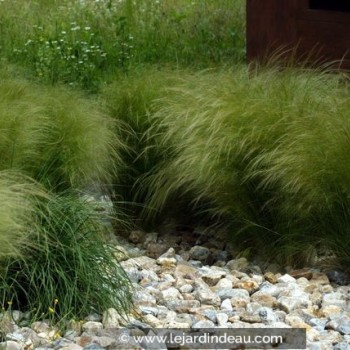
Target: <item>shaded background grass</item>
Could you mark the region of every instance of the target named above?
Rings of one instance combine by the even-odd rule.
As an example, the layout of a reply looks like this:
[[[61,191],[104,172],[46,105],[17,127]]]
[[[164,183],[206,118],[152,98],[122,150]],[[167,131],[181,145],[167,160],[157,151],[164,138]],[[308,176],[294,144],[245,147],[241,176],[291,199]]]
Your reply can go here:
[[[147,0],[99,1],[88,0],[82,1],[47,1],[39,0],[28,2],[24,0],[5,1],[0,2],[0,55],[26,67],[38,77],[53,84],[59,81],[83,87],[91,91],[96,91],[101,82],[105,81],[118,70],[128,71],[140,65],[149,64],[184,66],[199,68],[225,63],[231,63],[244,60],[245,54],[245,13],[244,0],[190,1],[186,0],[176,1],[172,0],[160,1]]]

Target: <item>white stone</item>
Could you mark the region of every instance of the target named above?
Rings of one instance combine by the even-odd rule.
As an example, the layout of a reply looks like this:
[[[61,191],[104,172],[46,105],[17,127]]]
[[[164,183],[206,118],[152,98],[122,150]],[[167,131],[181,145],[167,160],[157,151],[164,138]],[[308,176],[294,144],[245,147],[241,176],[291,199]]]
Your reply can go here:
[[[278,305],[280,309],[288,313],[292,312],[294,310],[298,309],[311,307],[312,304],[310,300],[301,298],[289,297],[280,297],[278,300]]]
[[[225,288],[232,288],[233,286],[233,281],[228,278],[223,278],[219,280],[215,287],[219,289],[220,287],[220,289]]]
[[[215,325],[212,321],[208,320],[201,320],[203,321],[199,321],[192,325],[192,329],[205,329],[214,328],[215,326]]]
[[[156,306],[156,298],[149,293],[149,289],[147,287],[147,290],[140,290],[135,292],[134,295],[134,300],[138,305],[149,306]],[[155,292],[158,293],[160,292],[159,289],[155,289]]]
[[[62,350],[83,350],[83,347],[80,346],[76,344],[72,343],[72,344],[67,345],[59,349]]]
[[[262,308],[258,308],[255,312],[260,318],[263,323],[267,324],[275,322],[278,320],[274,312],[271,308],[265,307],[260,307]]]
[[[272,284],[268,282],[264,282],[260,287],[259,292],[264,292],[262,293],[267,294],[274,297],[278,297],[281,292],[284,289],[281,286]]]
[[[191,326],[186,322],[179,322],[172,320],[168,320],[170,321],[165,322],[163,326],[164,328],[177,329],[189,329]]]
[[[225,326],[228,320],[228,315],[225,313],[217,313],[216,316],[217,322],[219,326]]]
[[[295,283],[296,281],[296,279],[288,274],[285,274],[281,276],[277,279],[277,282],[282,283]]]
[[[183,293],[191,293],[194,289],[192,285],[187,283],[188,284],[185,284],[179,288],[180,292]]]
[[[232,301],[228,298],[226,299],[224,299],[221,304],[221,310],[230,311],[234,310],[233,309],[231,302]]]
[[[177,262],[176,258],[159,257],[157,260],[157,264],[162,265],[160,266],[170,267],[174,267],[177,263]]]
[[[206,274],[202,275],[202,279],[210,286],[214,286],[220,281],[222,277],[226,275],[226,273],[218,271],[214,271],[216,272],[210,272]]]
[[[5,343],[0,343],[0,349],[3,350],[22,350],[22,346],[18,343],[14,341],[8,340],[10,341],[3,342]]]
[[[31,324],[31,328],[36,332],[39,333],[43,332],[44,333],[48,332],[49,328],[49,326],[46,322],[36,321],[38,322],[34,322]]]
[[[121,317],[117,311],[113,308],[110,308],[104,312],[102,321],[104,328],[117,328],[120,326],[120,322],[119,322]]]
[[[150,314],[144,316],[144,321],[148,324],[153,328],[161,327],[162,326],[162,322],[156,317]]]
[[[82,329],[86,332],[89,333],[95,333],[103,328],[103,324],[99,322],[89,321],[87,322],[86,322],[82,325]]]
[[[199,280],[195,280],[195,292],[198,299],[198,300],[204,304],[219,306],[221,303],[220,299],[216,294],[212,292],[205,282]]]
[[[173,287],[171,287],[165,290],[161,291],[162,299],[165,300],[183,299],[182,295],[180,294],[179,290]]]
[[[151,280],[149,281],[157,282],[159,281],[159,277],[158,276],[154,271],[150,270],[145,270],[145,269],[141,271],[140,272],[139,274],[141,278],[145,278]]]
[[[338,306],[343,308],[345,307],[347,303],[346,301],[346,297],[344,294],[336,292],[331,292],[333,293],[328,293],[323,295],[322,304],[323,307],[331,305]]]

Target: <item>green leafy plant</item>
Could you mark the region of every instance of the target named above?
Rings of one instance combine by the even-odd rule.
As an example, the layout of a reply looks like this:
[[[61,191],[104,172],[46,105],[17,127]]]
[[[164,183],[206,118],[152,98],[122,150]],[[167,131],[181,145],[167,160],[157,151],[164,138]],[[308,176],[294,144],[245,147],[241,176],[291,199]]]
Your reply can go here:
[[[15,49],[15,56],[20,60],[23,55],[26,55],[28,60],[34,65],[35,72],[37,76],[43,78],[52,84],[59,82],[63,82],[73,86],[79,86],[94,92],[97,89],[100,82],[100,77],[98,73],[102,69],[106,63],[106,54],[101,47],[100,39],[91,31],[91,27],[87,26],[81,28],[76,22],[72,22],[68,28],[64,27],[58,32],[51,34],[45,33],[44,28],[36,25],[34,27],[34,35],[32,39],[28,39],[23,49]]]
[[[0,44],[2,57],[27,67],[40,79],[50,83],[63,82],[95,92],[99,90],[100,82],[109,81],[117,71],[128,71],[138,66],[147,64],[206,67],[224,63],[243,62],[245,55],[245,0],[225,0],[180,1],[168,0],[164,1],[144,0],[136,2],[132,0],[112,1],[49,1],[37,0],[29,2],[22,0],[5,0],[0,3]]]
[[[105,226],[101,219],[101,213],[96,211],[93,206],[72,194],[66,194],[58,196],[54,195],[48,200],[37,202],[37,221],[38,232],[33,248],[28,247],[21,259],[8,259],[4,265],[4,272],[1,276],[0,290],[4,301],[11,300],[13,308],[31,312],[33,318],[48,318],[60,322],[74,318],[84,317],[92,312],[102,312],[111,307],[115,308],[123,315],[132,309],[132,288],[127,276],[114,257],[114,249],[104,241]]]

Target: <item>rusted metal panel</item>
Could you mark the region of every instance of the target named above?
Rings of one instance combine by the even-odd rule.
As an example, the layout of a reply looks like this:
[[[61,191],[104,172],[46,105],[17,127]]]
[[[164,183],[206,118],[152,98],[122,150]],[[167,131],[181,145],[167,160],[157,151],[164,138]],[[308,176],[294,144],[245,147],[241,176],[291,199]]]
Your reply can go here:
[[[287,56],[291,51],[296,59],[304,60],[312,53],[311,57],[319,63],[342,60],[342,67],[350,68],[350,6],[347,0],[264,0],[247,0],[247,55],[248,61],[261,60],[272,55],[278,49],[285,52]],[[292,48],[296,50],[287,51]]]

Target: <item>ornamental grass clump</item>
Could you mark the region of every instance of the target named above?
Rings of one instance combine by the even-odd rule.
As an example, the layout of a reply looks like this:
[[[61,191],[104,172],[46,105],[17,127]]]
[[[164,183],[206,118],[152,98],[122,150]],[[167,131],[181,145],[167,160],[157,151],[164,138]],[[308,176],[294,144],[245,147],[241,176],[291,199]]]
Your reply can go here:
[[[135,225],[148,225],[147,221],[141,219],[140,212],[144,210],[147,187],[143,186],[142,179],[147,175],[153,172],[162,159],[166,158],[165,149],[159,142],[159,133],[153,133],[155,120],[150,117],[156,111],[155,101],[165,96],[168,87],[174,85],[177,80],[185,77],[188,73],[184,71],[159,70],[151,67],[136,70],[132,73],[120,76],[102,91],[101,95],[109,114],[117,123],[119,127],[116,133],[116,138],[122,140],[126,147],[119,152],[123,164],[118,167],[113,184],[113,200],[116,207],[134,218]]]
[[[106,227],[101,218],[101,213],[96,211],[92,205],[72,194],[65,193],[61,195],[53,195],[48,200],[38,201],[36,215],[38,226],[38,232],[32,247],[27,247],[26,254],[19,258],[7,260],[0,280],[0,294],[3,301],[10,301],[13,309],[28,311],[33,319],[46,318],[63,323],[73,318],[83,318],[94,312],[101,313],[109,308],[113,307],[123,316],[132,309],[132,291],[131,284],[126,274],[114,257],[115,250],[107,244],[104,238]]]
[[[30,179],[18,173],[11,171],[0,171],[0,273],[3,261],[9,258],[20,258],[24,252],[24,248],[33,245],[33,240],[36,236],[37,224],[36,226],[35,209],[38,198],[45,198],[46,194],[40,186]]]
[[[341,79],[340,75],[323,74],[323,76],[319,76],[320,86],[312,88],[312,96],[305,94],[308,114],[296,121],[287,137],[281,142],[280,147],[265,155],[264,161],[270,164],[269,169],[265,171],[266,183],[274,183],[281,189],[279,194],[285,198],[281,207],[282,214],[289,218],[290,226],[299,232],[299,237],[303,238],[303,232],[308,231],[307,241],[316,242],[335,254],[343,267],[349,263],[349,232],[350,223],[349,218],[350,203],[349,170],[349,144],[350,126],[349,121],[350,105],[348,100],[349,86]]]
[[[288,68],[283,70],[274,68],[251,70],[244,66],[222,71],[208,71],[195,74],[182,83],[172,87],[163,100],[159,101],[159,109],[153,116],[158,131],[162,130],[160,144],[166,148],[169,156],[147,180],[149,191],[149,206],[161,210],[173,196],[179,198],[191,193],[192,205],[199,211],[204,210],[221,222],[226,222],[235,242],[249,251],[275,257],[295,263],[309,259],[317,246],[326,246],[332,251],[347,231],[346,214],[350,206],[347,169],[349,124],[347,118],[349,112],[348,89],[337,75],[321,71]]]
[[[62,190],[71,187],[85,188],[95,182],[107,182],[114,170],[113,164],[118,165],[118,149],[122,147],[114,132],[114,123],[112,119],[105,115],[94,101],[86,98],[76,91],[60,88],[42,87],[17,79],[7,79],[0,81],[0,149],[2,156],[0,160],[0,169],[18,169],[54,190]]]

